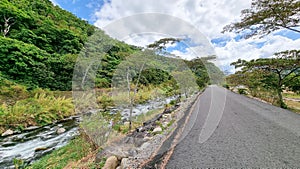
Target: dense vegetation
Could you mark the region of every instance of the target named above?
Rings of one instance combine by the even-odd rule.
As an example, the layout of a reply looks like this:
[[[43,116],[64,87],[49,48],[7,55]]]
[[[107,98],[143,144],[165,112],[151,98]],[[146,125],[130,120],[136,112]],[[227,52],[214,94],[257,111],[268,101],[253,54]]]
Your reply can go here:
[[[55,90],[71,90],[71,79],[76,58],[88,36],[93,34],[95,28],[84,21],[76,17],[69,12],[63,10],[56,6],[53,6],[51,2],[47,0],[42,0],[32,1],[20,0],[12,1],[4,0],[0,2],[0,19],[1,31],[3,35],[0,39],[0,55],[1,65],[0,70],[3,76],[14,81],[24,84],[33,88],[40,87]]]
[[[239,59],[238,61],[231,63],[237,68],[241,68],[241,70],[230,76],[227,79],[230,84],[234,86],[239,85],[244,85],[249,88],[251,94],[254,96],[263,98],[283,108],[287,108],[287,106],[284,102],[282,94],[283,90],[289,90],[299,93],[300,85],[300,50],[298,49],[279,52],[274,54],[268,58],[264,58],[248,61]],[[234,31],[240,33],[242,33],[245,38],[249,38],[255,36],[263,37],[279,29],[287,29],[296,33],[300,33],[298,29],[300,22],[299,13],[300,15],[300,2],[295,0],[284,1],[276,0],[253,0],[251,8],[242,11],[242,18],[241,22],[233,23],[225,27],[224,26],[224,31]],[[268,97],[273,99],[267,99]]]
[[[134,103],[143,103],[150,99],[156,99],[154,97],[169,96],[183,92],[187,95],[190,91],[191,81],[195,78],[197,89],[205,87],[209,83],[220,83],[219,79],[224,74],[208,59],[196,59],[189,61],[165,57],[163,53],[157,53],[156,49],[145,49],[124,43],[110,37],[87,22],[62,9],[58,6],[54,6],[49,0],[0,0],[0,28],[1,32],[0,39],[0,134],[9,129],[21,131],[30,126],[43,126],[75,114],[74,102],[71,98],[72,80],[77,76],[85,76],[84,72],[79,71],[82,65],[76,66],[79,57],[91,58],[101,56],[101,60],[98,65],[91,65],[95,71],[95,86],[99,95],[96,100],[100,107],[105,111],[114,104],[111,97],[111,88],[115,72],[124,60],[128,60],[132,56],[139,56],[139,60],[145,63],[145,58],[150,58],[148,62],[151,66],[136,72],[131,72],[129,90],[136,92],[133,97]],[[65,147],[56,151],[30,168],[63,167],[70,161],[78,160],[89,153],[91,147],[82,138],[78,138]],[[167,65],[162,62],[151,62],[151,57],[167,60],[171,63],[180,62],[189,70],[176,70],[175,64]],[[155,113],[148,111],[147,118],[154,117]],[[139,123],[133,120],[133,126],[143,123],[140,119]],[[184,91],[179,91],[178,83],[183,86]],[[121,128],[122,132],[127,132],[131,128]],[[184,77],[181,82],[174,79],[178,77]],[[175,68],[176,72],[172,74],[171,70]],[[110,113],[104,112],[107,116],[111,117]],[[119,95],[124,99],[127,95]],[[120,115],[115,117],[120,121]],[[104,119],[107,124],[110,119]],[[98,121],[94,124],[99,127]],[[79,86],[82,90],[85,86]],[[128,64],[135,64],[135,61]],[[87,72],[87,76],[92,76]],[[162,51],[163,47],[158,49]],[[90,125],[95,123],[86,123]]]
[[[163,57],[154,52],[144,52],[142,48],[126,44],[110,37],[100,30],[57,6],[53,6],[49,0],[38,0],[34,1],[20,0],[4,0],[0,2],[0,27],[2,35],[0,38],[0,61],[1,89],[0,100],[2,105],[0,113],[1,118],[0,125],[1,132],[6,128],[17,128],[21,129],[31,125],[44,125],[54,120],[58,120],[73,114],[71,103],[70,99],[64,98],[65,93],[55,94],[50,91],[71,91],[74,67],[79,56],[89,57],[101,55],[101,61],[96,70],[95,86],[98,88],[109,88],[112,84],[112,79],[116,69],[120,63],[130,56],[139,53],[141,57],[147,56],[156,57]],[[177,83],[169,72],[161,69],[165,64],[159,63],[158,65],[145,69],[131,77],[132,82],[136,82],[138,77],[140,92],[137,96],[137,104],[152,98],[153,92],[153,88],[159,88],[160,95],[170,95],[175,94],[178,89]],[[220,83],[212,79],[218,79],[222,73],[216,66],[205,59],[194,59],[193,61],[183,61],[191,70],[195,75],[196,82],[201,88],[210,83],[210,77],[213,83]],[[102,93],[103,96],[98,96],[98,103],[102,106],[111,105],[110,99],[106,97],[107,93]],[[161,40],[162,44],[173,40],[173,38]],[[181,40],[175,39],[172,44]],[[159,50],[165,49],[164,45]],[[153,51],[158,50],[151,47]],[[80,72],[76,72],[81,76]]]

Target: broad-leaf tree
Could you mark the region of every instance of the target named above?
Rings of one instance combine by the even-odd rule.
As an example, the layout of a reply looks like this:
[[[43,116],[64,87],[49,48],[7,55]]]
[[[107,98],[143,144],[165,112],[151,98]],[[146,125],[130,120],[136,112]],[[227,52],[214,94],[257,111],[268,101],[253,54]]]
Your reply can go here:
[[[248,38],[254,36],[258,36],[262,37],[276,30],[283,29],[293,30],[292,31],[300,33],[299,29],[296,28],[300,26],[300,0],[253,0],[250,9],[246,9],[242,10],[241,14],[242,18],[240,22],[233,23],[224,27],[223,32],[229,31],[230,32],[234,31],[238,33],[245,31],[247,31],[245,38]]]
[[[236,62],[234,62],[230,65],[234,65],[236,68],[241,67],[243,72],[252,72],[256,70],[262,70],[272,74],[276,75],[276,81],[275,83],[271,83],[268,81],[261,81],[263,82],[267,85],[275,85],[273,86],[276,90],[278,95],[279,102],[278,104],[282,107],[286,107],[286,106],[283,101],[282,94],[282,90],[283,92],[284,84],[287,88],[290,83],[289,82],[299,77],[300,77],[300,50],[293,50],[291,51],[286,51],[278,53],[276,53],[274,58],[262,58],[254,60],[248,61],[242,60],[240,59]]]

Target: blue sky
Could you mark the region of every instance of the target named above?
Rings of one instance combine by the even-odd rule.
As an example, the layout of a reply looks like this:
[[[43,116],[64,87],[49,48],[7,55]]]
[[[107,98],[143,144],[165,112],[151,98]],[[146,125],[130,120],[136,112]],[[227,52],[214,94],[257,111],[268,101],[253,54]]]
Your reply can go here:
[[[104,1],[100,0],[52,0],[52,2],[58,5],[62,8],[74,14],[80,18],[81,18],[88,21],[89,23],[93,24],[95,21],[94,17],[93,17],[96,10],[100,9],[104,3]]]
[[[233,72],[235,68],[228,66],[233,62],[240,58],[245,60],[256,59],[262,57],[270,57],[275,53],[280,51],[300,48],[300,34],[291,31],[285,30],[276,31],[263,38],[257,38],[243,39],[239,34],[231,33],[222,34],[223,27],[233,22],[240,20],[240,13],[242,9],[250,8],[251,0],[213,0],[207,1],[201,0],[197,1],[193,0],[166,0],[162,1],[154,0],[104,0],[50,0],[54,3],[91,23],[100,28],[104,28],[108,25],[124,17],[144,13],[159,13],[166,14],[177,17],[195,26],[208,40],[213,47],[218,58],[218,66],[225,71]],[[171,46],[167,49],[172,53],[186,58],[191,55],[195,47],[193,43],[180,43],[176,46]],[[143,39],[133,40],[130,39],[125,42],[137,45],[143,45],[151,43],[158,39],[140,36]],[[129,29],[134,25],[126,25]],[[175,24],[174,29],[177,29]]]

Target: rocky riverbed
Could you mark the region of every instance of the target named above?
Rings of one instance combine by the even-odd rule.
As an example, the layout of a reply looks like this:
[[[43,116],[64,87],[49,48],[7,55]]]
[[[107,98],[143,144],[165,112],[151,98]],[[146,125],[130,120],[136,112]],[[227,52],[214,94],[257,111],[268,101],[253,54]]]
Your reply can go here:
[[[20,159],[28,164],[34,161],[56,149],[64,146],[74,137],[79,134],[78,127],[82,116],[74,116],[66,119],[62,121],[53,123],[53,124],[41,127],[32,126],[24,130],[22,133],[18,131],[8,130],[0,136],[0,168],[14,168],[13,159]],[[177,97],[169,97],[169,98],[154,100],[147,103],[135,106],[133,110],[133,116],[139,115],[147,112],[150,110],[161,108],[172,100]],[[110,112],[120,111],[124,119],[128,118],[129,108],[113,108]],[[94,113],[99,112],[98,110],[91,110],[90,113]]]
[[[107,158],[104,168],[114,169],[139,168],[149,162],[149,159],[153,159],[158,153],[166,153],[164,152],[158,152],[164,141],[171,136],[173,132],[177,127],[179,120],[187,113],[189,108],[197,98],[197,95],[194,96],[181,103],[174,106],[169,109],[165,109],[163,113],[158,115],[154,118],[144,123],[142,127],[138,128],[133,132],[128,135],[120,141],[113,143],[100,152],[96,155],[95,162],[99,162],[103,160],[103,158]]]
[[[0,168],[14,168],[13,159],[20,159],[27,163],[33,162],[33,161],[50,152],[67,144],[69,140],[73,138],[79,134],[78,129],[78,117],[74,116],[57,123],[42,127],[32,127],[25,129],[21,134],[15,131],[13,135],[8,136],[0,138]]]

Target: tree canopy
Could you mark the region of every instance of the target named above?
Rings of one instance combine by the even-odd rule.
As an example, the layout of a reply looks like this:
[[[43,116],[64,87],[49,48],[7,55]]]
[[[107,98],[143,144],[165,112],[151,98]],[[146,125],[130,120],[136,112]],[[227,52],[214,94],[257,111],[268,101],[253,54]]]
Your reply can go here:
[[[300,77],[300,50],[290,50],[292,51],[287,51],[276,53],[273,58],[262,58],[254,60],[248,61],[243,60],[239,59],[238,61],[232,63],[231,65],[233,65],[237,68],[241,67],[244,74],[244,76],[246,72],[255,73],[260,73],[264,75],[262,80],[260,81],[265,87],[274,88],[277,92],[280,106],[285,107],[282,96],[282,91],[284,86],[293,88],[295,90],[295,86],[291,81]],[[259,78],[254,80],[259,81]],[[249,74],[247,77],[250,78]]]
[[[241,13],[242,18],[240,22],[233,23],[224,27],[222,32],[230,31],[230,32],[234,31],[238,33],[243,32],[246,38],[254,36],[259,36],[261,37],[267,35],[276,30],[281,29],[286,29],[294,31],[300,33],[299,27],[300,25],[300,17],[299,19],[300,11],[300,1],[296,0],[252,0],[251,8],[242,10]]]

